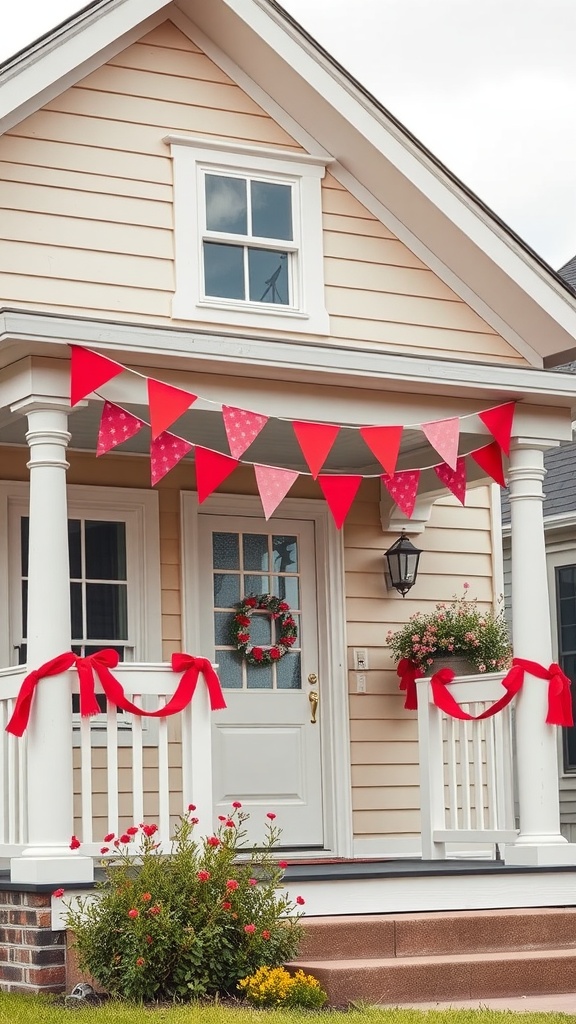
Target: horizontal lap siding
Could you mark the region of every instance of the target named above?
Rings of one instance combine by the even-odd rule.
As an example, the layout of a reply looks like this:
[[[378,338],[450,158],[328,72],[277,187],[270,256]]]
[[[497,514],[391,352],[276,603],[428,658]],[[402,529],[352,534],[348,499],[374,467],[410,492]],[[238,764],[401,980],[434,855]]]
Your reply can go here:
[[[415,611],[432,612],[436,603],[464,593],[463,582],[471,583],[468,593],[489,606],[493,599],[491,542],[490,493],[488,488],[474,488],[467,493],[467,507],[461,508],[454,498],[444,498],[433,507],[431,519],[422,537],[414,540],[423,550],[417,584],[406,600],[387,592],[383,574],[384,553],[397,536],[383,533],[380,520],[378,484],[365,483],[344,527],[347,623],[349,654],[349,691],[354,827],[356,839],[418,835],[420,831],[418,753],[416,715],[403,709],[404,697],[399,691],[397,674],[386,644],[386,633],[403,625]],[[353,647],[368,649],[367,694],[356,694],[356,674],[353,668]]]
[[[296,141],[169,21],[25,120],[0,141],[0,178],[2,185],[1,299],[7,303],[140,321],[170,322],[174,287],[172,167],[164,136],[170,132],[210,135],[281,148],[298,148]],[[326,297],[333,338],[360,347],[367,344],[392,350],[469,356],[474,361],[518,362],[523,360],[329,173],[323,183],[323,209]]]

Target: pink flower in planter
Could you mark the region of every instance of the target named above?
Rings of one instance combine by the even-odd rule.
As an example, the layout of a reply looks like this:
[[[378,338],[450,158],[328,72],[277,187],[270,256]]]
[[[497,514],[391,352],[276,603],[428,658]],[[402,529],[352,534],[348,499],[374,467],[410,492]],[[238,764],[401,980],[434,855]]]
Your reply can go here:
[[[276,818],[276,814],[272,812],[268,812],[266,816],[267,816],[268,819],[272,821]]]
[[[109,847],[107,846],[103,846],[102,848],[101,846],[100,852],[101,854],[105,854],[109,852]]]
[[[137,834],[138,832],[138,827],[134,826],[130,826],[126,831],[126,832],[129,836],[133,836]]]

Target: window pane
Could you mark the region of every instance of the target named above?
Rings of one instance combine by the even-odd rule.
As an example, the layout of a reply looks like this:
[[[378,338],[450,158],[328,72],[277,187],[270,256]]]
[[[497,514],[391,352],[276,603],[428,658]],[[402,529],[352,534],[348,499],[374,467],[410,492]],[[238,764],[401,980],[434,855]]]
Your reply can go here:
[[[127,589],[125,585],[87,583],[86,588],[86,607],[87,639],[116,640],[127,640]]]
[[[233,533],[213,533],[213,565],[215,569],[239,569],[240,565],[239,558],[239,538],[237,534]]]
[[[206,212],[206,225],[208,230],[247,235],[247,198],[246,183],[244,179],[207,174],[205,178]],[[274,237],[285,238],[290,236],[276,235]]]
[[[71,633],[73,641],[82,639],[84,635],[83,628],[82,603],[82,583],[70,583],[71,612]]]
[[[22,596],[22,638],[27,637],[27,611],[28,589],[28,581],[23,579],[22,584],[21,598]]]
[[[292,241],[293,237],[292,220],[292,186],[254,181],[251,184],[252,212],[252,231],[253,235],[266,238],[272,238]]]
[[[290,305],[288,275],[288,253],[264,249],[258,249],[248,248],[249,277],[249,296],[251,301],[285,305]]]
[[[70,565],[70,579],[82,579],[81,546],[81,524],[80,520],[68,520],[68,541]]]
[[[272,642],[272,633],[271,620],[268,614],[258,613],[254,613],[251,618],[251,624],[249,628],[252,645],[270,645]]]
[[[28,576],[28,562],[29,540],[29,518],[23,516],[20,523],[21,529],[21,568],[22,576]]]
[[[561,640],[562,652],[566,654],[576,652],[576,626],[571,624],[571,625],[561,627]]]
[[[217,671],[223,688],[234,689],[242,689],[242,659],[239,653],[228,651],[216,651],[215,657],[215,661],[218,665]]]
[[[246,596],[251,594],[255,595],[266,594],[270,593],[270,581],[268,576],[246,574],[244,577],[244,588],[243,595]]]
[[[275,577],[274,584],[275,595],[289,604],[292,610],[299,608],[300,604],[299,597],[299,582],[298,577]]]
[[[126,580],[126,548],[125,523],[121,522],[93,521],[85,521],[85,543],[86,577],[92,579]]]
[[[232,574],[214,573],[214,603],[216,607],[225,608],[230,608],[237,604],[240,600],[240,578],[238,574]]]
[[[247,685],[248,689],[273,689],[273,671],[271,665],[257,666],[247,665]]]
[[[268,536],[261,534],[245,534],[243,537],[243,548],[244,570],[268,571],[269,567],[268,544]]]
[[[215,243],[205,242],[203,246],[204,254],[204,269],[205,291],[206,296],[245,300],[244,270],[244,250],[242,246],[235,246]]]
[[[231,630],[233,619],[233,614],[226,612],[216,612],[214,616],[215,645],[229,645],[232,643],[231,636]]]
[[[273,557],[274,561],[273,566],[274,570],[278,572],[298,572],[298,564],[297,538],[289,536],[273,536]]]
[[[576,581],[576,567],[572,566],[557,567],[558,590],[560,599],[574,597]]]
[[[289,652],[281,660],[277,662],[277,685],[278,689],[301,689],[301,657],[299,652]]]

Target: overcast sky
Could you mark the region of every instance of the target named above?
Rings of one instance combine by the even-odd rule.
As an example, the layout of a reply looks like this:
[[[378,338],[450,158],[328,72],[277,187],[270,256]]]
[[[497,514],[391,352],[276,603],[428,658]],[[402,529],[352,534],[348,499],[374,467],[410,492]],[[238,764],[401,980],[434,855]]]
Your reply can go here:
[[[576,254],[576,134],[573,123],[576,109],[576,0],[284,0],[284,7],[430,149],[555,268]],[[0,60],[5,59],[78,9],[79,0],[0,0]]]

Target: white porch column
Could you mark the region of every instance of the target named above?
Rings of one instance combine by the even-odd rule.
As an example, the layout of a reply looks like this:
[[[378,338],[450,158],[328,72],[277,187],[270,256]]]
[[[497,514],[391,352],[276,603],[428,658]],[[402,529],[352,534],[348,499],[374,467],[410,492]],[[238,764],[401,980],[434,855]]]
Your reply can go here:
[[[29,427],[26,437],[30,451],[28,466],[30,473],[28,579],[27,663],[29,671],[71,648],[69,565],[66,478],[66,449],[70,439],[67,427],[68,408],[63,399],[34,399],[14,407],[26,413]],[[28,847],[21,856],[10,861],[12,882],[67,883],[93,880],[93,861],[70,850],[73,820],[72,704],[68,674],[43,678],[36,688],[29,725],[25,737],[27,753],[27,781]]]
[[[513,647],[515,656],[532,660],[548,667],[552,660],[551,632],[543,515],[544,450],[551,446],[541,441],[518,438],[513,443],[510,458],[509,481],[511,514]],[[559,785],[556,727],[546,724],[548,683],[526,673],[523,686],[516,703],[516,737],[520,832],[516,845],[506,845],[506,863],[538,865],[576,864],[576,844],[568,844],[560,832]]]

